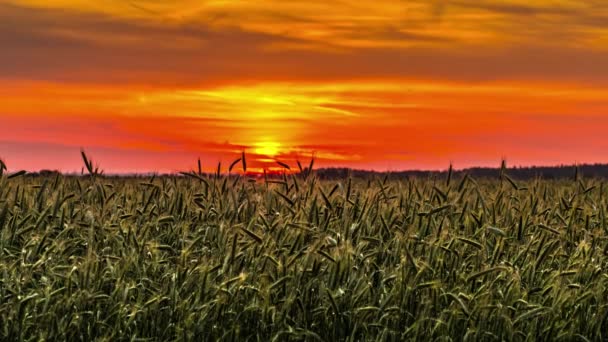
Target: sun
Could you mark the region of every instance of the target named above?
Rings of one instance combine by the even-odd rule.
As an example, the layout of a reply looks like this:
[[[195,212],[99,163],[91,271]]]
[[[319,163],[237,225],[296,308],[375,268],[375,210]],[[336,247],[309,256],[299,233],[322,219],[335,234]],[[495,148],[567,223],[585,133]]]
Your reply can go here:
[[[263,155],[270,157],[272,157],[276,156],[279,152],[281,145],[280,143],[273,141],[263,141],[254,144],[254,151],[256,154]]]

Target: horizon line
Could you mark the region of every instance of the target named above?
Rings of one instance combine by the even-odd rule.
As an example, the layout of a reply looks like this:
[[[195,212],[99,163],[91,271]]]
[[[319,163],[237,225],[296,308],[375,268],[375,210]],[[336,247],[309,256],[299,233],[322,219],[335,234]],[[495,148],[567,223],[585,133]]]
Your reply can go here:
[[[313,171],[345,170],[349,172],[354,172],[376,174],[420,173],[440,173],[449,172],[450,168],[455,172],[464,172],[472,170],[500,170],[502,166],[472,166],[461,168],[456,168],[449,163],[447,168],[436,169],[430,168],[426,169],[418,168],[391,170],[383,170],[359,168],[354,168],[342,166],[331,166],[327,167],[313,168]],[[546,169],[553,169],[601,166],[608,167],[608,161],[606,162],[585,163],[522,165],[505,166],[505,170]],[[265,172],[269,175],[285,174],[298,174],[305,173],[309,167],[304,167],[302,171],[289,169],[279,166],[270,168],[264,168],[259,171],[249,171],[243,172],[243,170],[229,171],[223,171],[219,173],[222,175],[230,175],[263,176]],[[134,172],[105,172],[105,170],[101,170],[104,176],[182,176],[185,174],[198,174],[197,170],[165,172],[154,171]],[[53,169],[25,170],[8,170],[10,174],[24,171],[30,175],[39,175],[43,173],[57,173],[66,176],[89,176],[85,167],[85,172],[79,171],[64,171]],[[204,171],[199,174],[206,175],[216,175],[218,172],[210,172]],[[258,168],[250,168],[253,170]]]

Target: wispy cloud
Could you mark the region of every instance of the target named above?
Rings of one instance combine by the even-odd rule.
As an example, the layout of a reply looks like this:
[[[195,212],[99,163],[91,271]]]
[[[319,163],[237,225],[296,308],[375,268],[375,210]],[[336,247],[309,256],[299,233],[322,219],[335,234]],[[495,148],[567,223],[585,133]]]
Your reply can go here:
[[[608,70],[608,42],[601,37],[608,36],[607,6],[600,2],[583,5],[564,1],[559,4],[536,2],[532,5],[522,2],[477,2],[462,0],[444,2],[440,21],[434,20],[436,2],[414,1],[404,5],[401,1],[351,2],[262,2],[258,3],[192,2],[181,3],[138,1],[129,6],[122,2],[109,2],[93,6],[77,1],[47,2],[19,1],[12,5],[0,5],[0,30],[4,52],[0,56],[1,77],[114,83],[129,82],[182,85],[227,83],[249,80],[335,79],[420,77],[445,80],[530,79],[569,80],[579,82],[605,83]]]

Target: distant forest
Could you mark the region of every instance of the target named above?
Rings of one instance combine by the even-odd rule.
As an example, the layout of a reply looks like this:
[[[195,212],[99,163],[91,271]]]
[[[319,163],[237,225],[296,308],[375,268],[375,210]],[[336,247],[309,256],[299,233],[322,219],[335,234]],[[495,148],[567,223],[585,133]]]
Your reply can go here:
[[[505,172],[510,178],[518,180],[527,180],[536,178],[549,179],[574,179],[578,177],[593,178],[608,178],[608,164],[583,164],[577,165],[514,167],[505,168]],[[420,178],[447,177],[448,170],[439,171],[421,170],[388,171],[384,172],[343,168],[322,168],[315,170],[317,177],[324,179],[342,179],[349,176],[357,178],[363,178],[377,176],[383,177]],[[453,176],[458,177],[466,174],[475,178],[498,178],[501,172],[501,168],[483,167],[476,167],[466,169],[453,171]],[[42,170],[39,172],[28,173],[34,176],[50,176],[58,174],[60,172],[49,170]],[[128,175],[120,175],[124,177],[146,177],[155,173],[148,174]],[[268,173],[268,177],[275,178],[282,175],[280,172]],[[262,175],[249,174],[249,176],[257,177],[261,177]],[[304,168],[303,173],[308,173],[308,168]],[[167,176],[167,174],[157,174],[157,176]],[[110,177],[115,177],[119,175],[107,175]]]
[[[504,170],[511,178],[519,180],[525,180],[537,178],[548,179],[574,179],[578,177],[595,178],[608,178],[608,164],[583,164],[579,165],[544,166],[540,167],[533,166],[529,167],[509,167]],[[418,178],[441,177],[447,176],[448,170],[440,171],[411,170],[403,171],[380,172],[361,170],[354,170],[346,168],[324,168],[316,171],[317,176],[326,179],[337,179],[349,176],[356,177],[383,176],[388,175],[391,177],[411,177]],[[462,176],[466,173],[474,178],[497,178],[500,176],[501,168],[481,167],[475,167],[462,170],[453,171],[453,176]]]

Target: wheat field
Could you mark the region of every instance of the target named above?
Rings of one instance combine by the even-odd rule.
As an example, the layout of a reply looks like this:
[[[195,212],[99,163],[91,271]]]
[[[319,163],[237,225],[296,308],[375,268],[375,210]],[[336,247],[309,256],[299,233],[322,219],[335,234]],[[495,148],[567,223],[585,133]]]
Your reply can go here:
[[[608,300],[606,190],[603,181],[594,179],[514,181],[504,172],[494,179],[449,176],[445,178],[401,179],[387,177],[319,180],[313,172],[285,173],[283,177],[254,179],[236,174],[233,169],[246,162],[231,164],[232,175],[193,172],[171,177],[105,177],[84,157],[89,175],[78,176],[5,174],[0,177],[0,334],[3,340],[101,340],[357,341],[368,340],[472,341],[601,340],[608,339]]]

